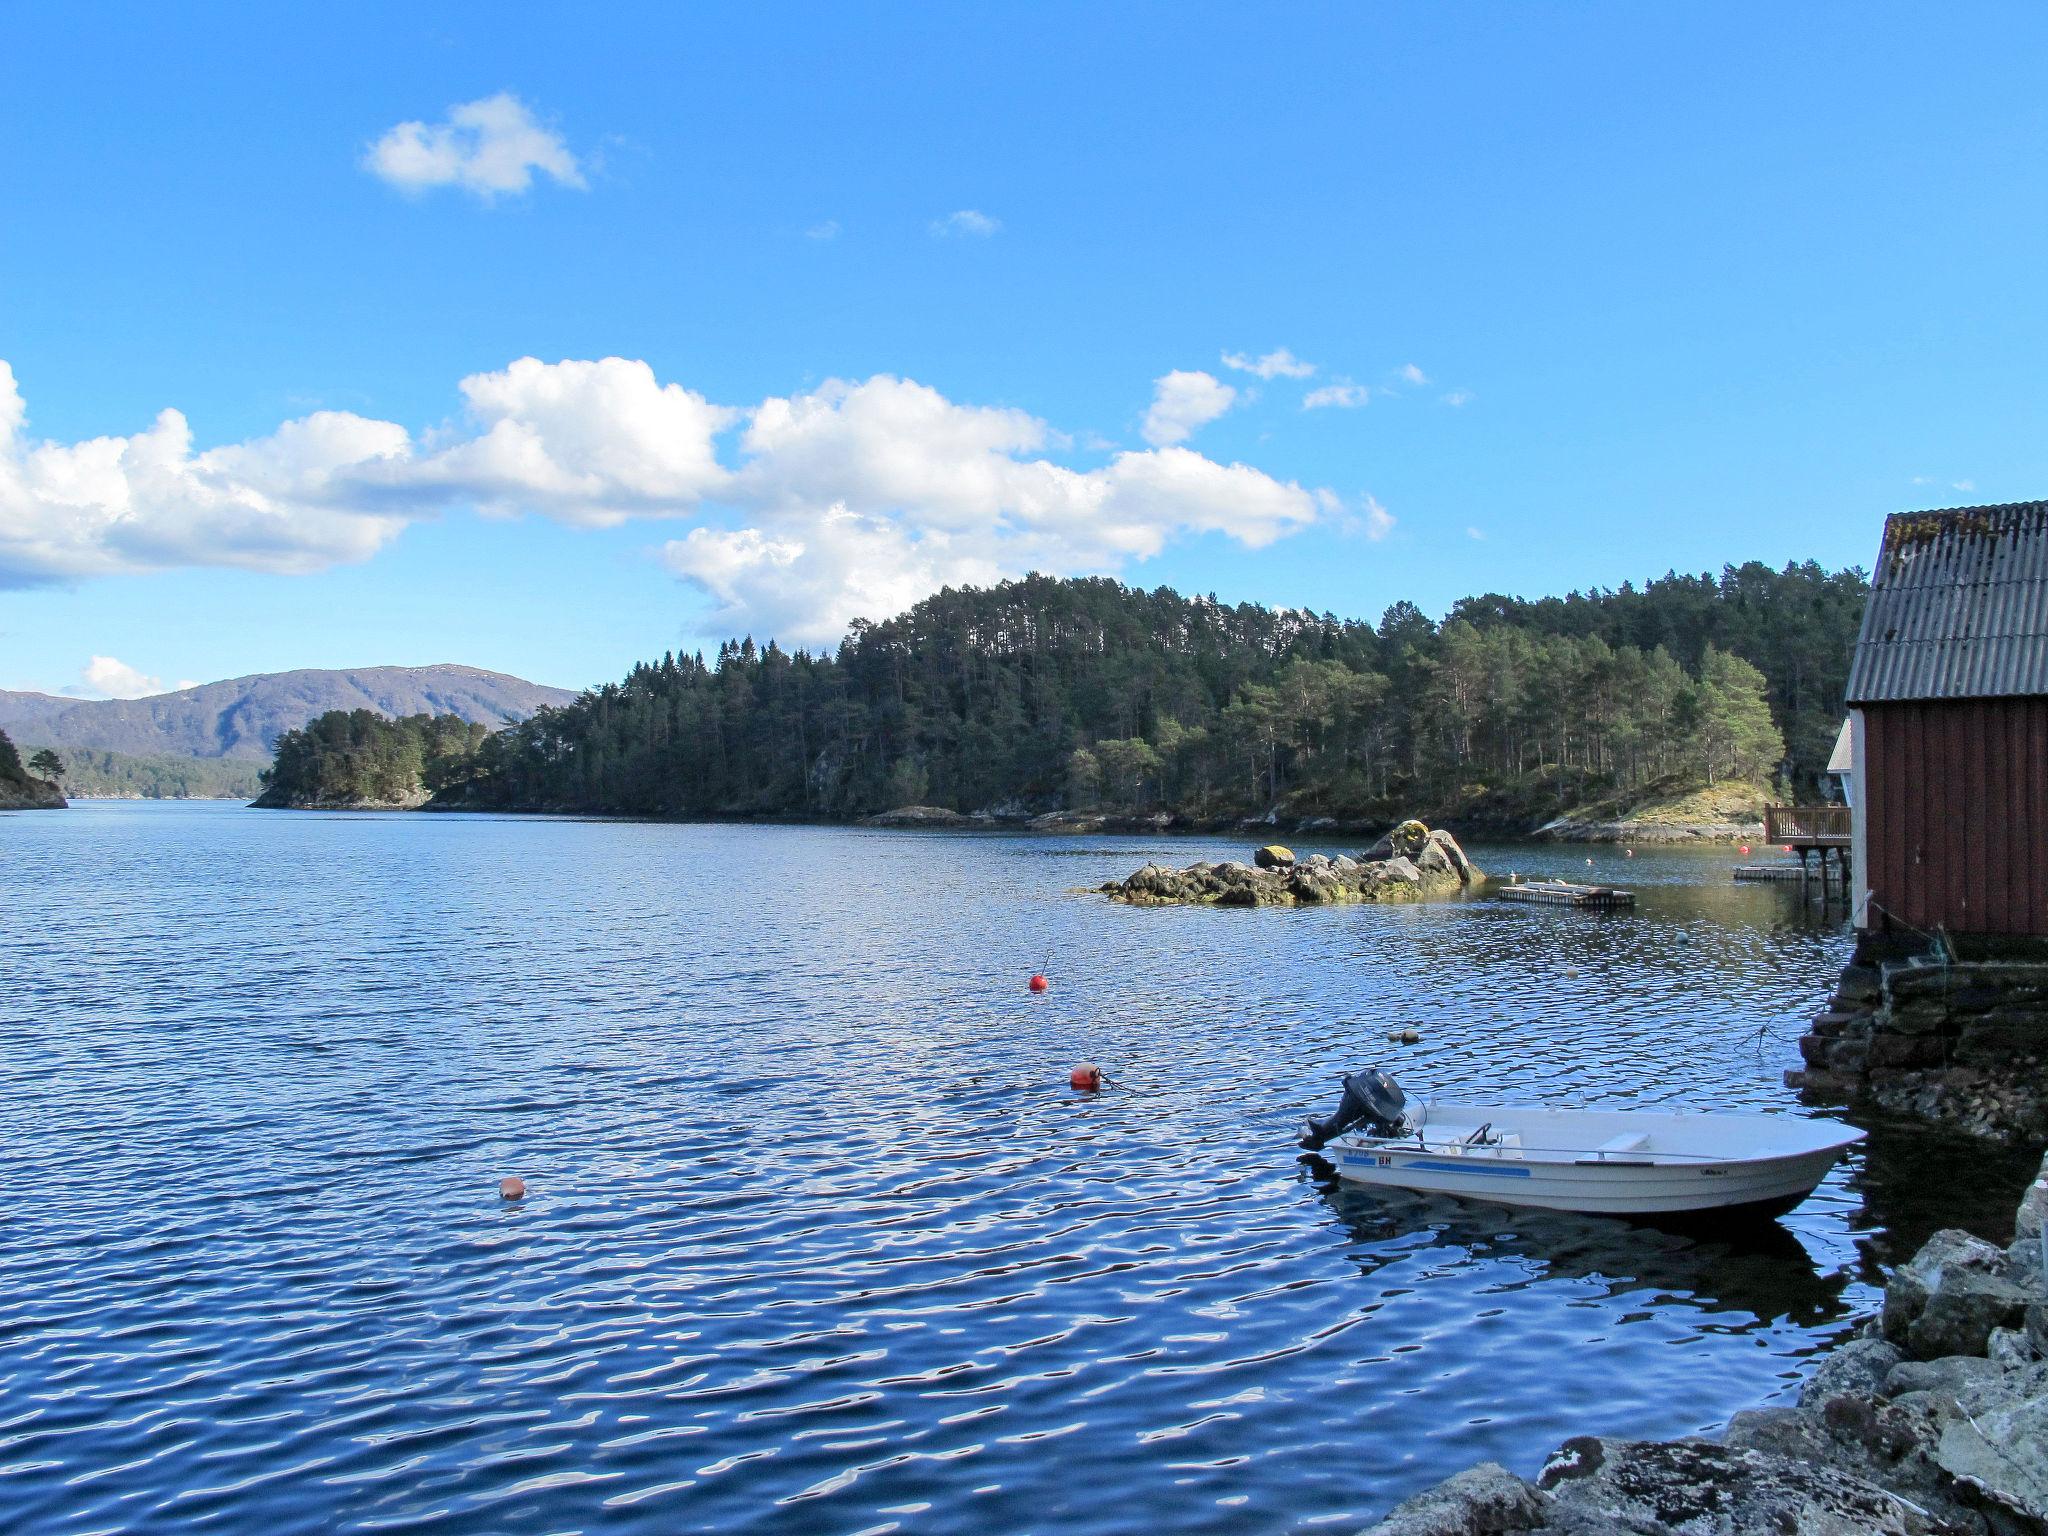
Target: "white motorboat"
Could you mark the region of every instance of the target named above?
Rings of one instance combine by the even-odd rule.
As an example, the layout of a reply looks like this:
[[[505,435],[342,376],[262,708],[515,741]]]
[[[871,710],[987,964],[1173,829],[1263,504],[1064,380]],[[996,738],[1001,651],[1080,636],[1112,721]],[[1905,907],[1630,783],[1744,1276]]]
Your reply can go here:
[[[1529,1106],[1412,1103],[1387,1074],[1372,1070],[1346,1076],[1343,1103],[1332,1115],[1309,1122],[1301,1144],[1328,1161],[1343,1180],[1553,1210],[1626,1216],[1771,1215],[1790,1210],[1810,1195],[1845,1149],[1863,1139],[1863,1131],[1834,1122],[1796,1116],[1745,1113],[1576,1110]]]

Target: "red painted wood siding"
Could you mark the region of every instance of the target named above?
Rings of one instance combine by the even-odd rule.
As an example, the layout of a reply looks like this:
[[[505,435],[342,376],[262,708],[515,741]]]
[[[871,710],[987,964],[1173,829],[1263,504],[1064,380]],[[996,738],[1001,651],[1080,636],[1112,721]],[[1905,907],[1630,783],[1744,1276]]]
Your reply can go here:
[[[1945,927],[1950,933],[2048,936],[2048,697],[1872,704],[1864,706],[1864,783],[1855,792],[1866,802],[1868,879],[1873,901],[1870,925],[1879,926],[1879,910],[1918,928]]]

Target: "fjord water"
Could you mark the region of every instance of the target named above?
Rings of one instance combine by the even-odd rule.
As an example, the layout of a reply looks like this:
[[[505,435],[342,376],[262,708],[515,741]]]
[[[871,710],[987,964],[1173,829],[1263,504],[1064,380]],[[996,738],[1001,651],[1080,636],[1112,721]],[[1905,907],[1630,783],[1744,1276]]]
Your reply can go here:
[[[100,802],[0,821],[0,1528],[16,1531],[1033,1531],[1354,1529],[1406,1494],[1486,1456],[1528,1472],[1567,1434],[1681,1435],[1794,1389],[1805,1359],[1874,1304],[1877,1269],[1939,1224],[2006,1221],[2026,1170],[2004,1155],[1884,1130],[1795,1214],[1732,1241],[1336,1188],[1295,1157],[1294,1122],[1333,1101],[1337,1071],[1379,1062],[1416,1092],[1567,1103],[1802,1111],[1779,1080],[1847,953],[1843,927],[1784,888],[1734,886],[1726,853],[1475,847],[1488,868],[1627,879],[1643,896],[1634,914],[1594,915],[1483,903],[1291,911],[1132,910],[1077,892],[1147,860],[1242,855],[1242,841],[1044,837],[433,816],[261,813],[228,806]],[[1076,1096],[1065,1074],[1081,1058],[1105,1065],[1112,1088]],[[527,1179],[525,1202],[498,1199],[503,1174]],[[1034,999],[1024,980],[1049,963],[1052,992]]]

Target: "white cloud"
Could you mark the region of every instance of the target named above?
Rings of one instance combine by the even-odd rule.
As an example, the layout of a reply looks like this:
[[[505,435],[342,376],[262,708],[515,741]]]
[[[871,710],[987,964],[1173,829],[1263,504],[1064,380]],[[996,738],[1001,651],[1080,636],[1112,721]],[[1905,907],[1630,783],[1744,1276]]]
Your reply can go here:
[[[1399,379],[1412,386],[1425,386],[1430,382],[1428,377],[1420,367],[1411,362],[1402,366],[1398,371]]]
[[[1362,519],[1365,535],[1369,540],[1377,542],[1387,537],[1396,524],[1396,520],[1374,497],[1366,495],[1362,511]]]
[[[1484,541],[1487,536],[1485,532],[1476,526],[1468,526],[1465,531],[1468,537],[1475,541]]]
[[[1370,394],[1367,387],[1346,381],[1322,386],[1309,392],[1303,399],[1303,409],[1336,408],[1352,409],[1364,406],[1369,402]]]
[[[579,527],[649,516],[689,521],[661,552],[665,564],[717,602],[722,621],[803,643],[830,642],[853,616],[886,617],[946,583],[991,581],[1036,569],[1059,575],[1120,570],[1181,538],[1217,534],[1254,549],[1345,510],[1335,496],[1167,443],[1081,471],[1046,456],[1066,441],[1024,410],[959,404],[915,381],[882,375],[767,399],[745,410],[716,404],[628,358],[547,362],[526,358],[461,381],[464,416],[428,433],[340,412],[319,412],[246,442],[195,452],[184,418],[167,410],[146,433],[69,445],[30,442],[12,373],[0,362],[0,586],[175,566],[232,566],[292,573],[368,557],[412,521],[464,505],[495,515],[539,514]],[[1233,392],[1209,379],[1210,389],[1168,390],[1182,428],[1228,405]],[[1376,538],[1384,513],[1368,500],[1364,527]]]
[[[1236,399],[1237,391],[1206,372],[1175,370],[1155,380],[1154,400],[1147,412],[1141,431],[1144,440],[1156,447],[1182,443],[1202,426],[1225,413]]]
[[[161,678],[144,674],[140,670],[109,656],[93,655],[81,674],[87,690],[97,696],[128,699],[150,696],[166,692],[165,686]]]
[[[806,238],[818,241],[829,241],[837,238],[841,231],[841,227],[837,219],[827,219],[805,230]]]
[[[1964,479],[1952,482],[1952,489],[1963,492],[1973,492],[1976,488],[1974,481],[1969,479]]]
[[[660,385],[648,363],[620,358],[547,364],[528,356],[500,371],[469,376],[459,384],[478,433],[393,469],[385,478],[392,488],[413,497],[438,491],[440,502],[466,501],[495,516],[534,511],[577,526],[609,526],[635,515],[672,515],[722,488],[728,476],[717,460],[714,437],[740,415],[676,384]]]
[[[962,209],[932,221],[929,227],[934,237],[947,238],[955,237],[984,238],[992,236],[1002,228],[1000,221],[977,210]]]
[[[1450,391],[1441,396],[1443,403],[1454,408],[1461,408],[1473,399],[1472,392],[1465,390],[1460,389]]]
[[[508,92],[451,107],[443,123],[407,121],[393,127],[367,149],[364,167],[386,182],[411,194],[442,186],[458,186],[487,201],[501,195],[527,192],[537,171],[564,186],[583,188],[586,183],[577,159],[558,135],[540,124],[517,96]]]
[[[69,444],[30,442],[25,436],[26,408],[10,367],[0,360],[0,586],[179,565],[211,565],[293,573],[366,558],[403,529],[406,514],[365,500],[345,483],[350,476],[405,460],[411,446],[404,428],[342,412],[322,411],[283,425],[265,439],[194,453],[190,427],[181,412],[167,408],[142,432]]]
[[[1316,366],[1295,357],[1288,348],[1282,347],[1255,358],[1242,353],[1223,353],[1222,362],[1231,369],[1251,373],[1268,382],[1276,377],[1307,378],[1316,373]]]

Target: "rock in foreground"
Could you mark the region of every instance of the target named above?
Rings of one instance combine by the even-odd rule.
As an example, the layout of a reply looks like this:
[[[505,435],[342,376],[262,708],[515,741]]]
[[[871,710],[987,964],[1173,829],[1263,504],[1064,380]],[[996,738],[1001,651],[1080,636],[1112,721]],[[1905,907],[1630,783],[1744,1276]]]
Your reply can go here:
[[[1179,870],[1151,863],[1125,879],[1101,886],[1102,893],[1132,905],[1207,904],[1239,906],[1279,906],[1411,901],[1453,896],[1483,883],[1486,876],[1471,863],[1450,833],[1411,820],[1401,824],[1363,857],[1313,855],[1300,861],[1278,844],[1257,850],[1256,862],[1200,862]]]

